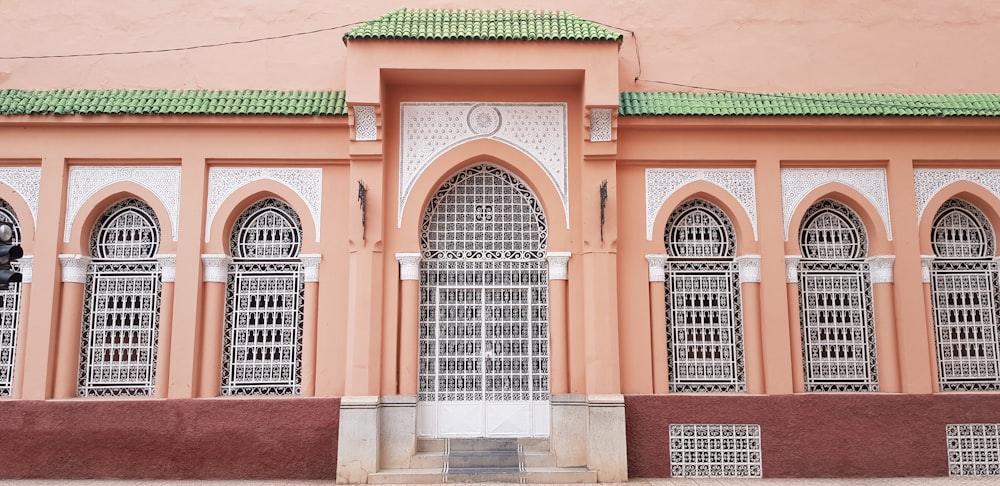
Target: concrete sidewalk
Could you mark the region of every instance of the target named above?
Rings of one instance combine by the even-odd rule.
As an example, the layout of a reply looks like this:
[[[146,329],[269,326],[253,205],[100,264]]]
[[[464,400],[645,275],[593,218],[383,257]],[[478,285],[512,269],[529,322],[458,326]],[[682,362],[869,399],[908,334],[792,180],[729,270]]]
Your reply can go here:
[[[944,485],[1000,485],[1000,477],[982,477],[960,478],[937,477],[933,478],[830,478],[808,479],[801,478],[789,479],[718,479],[712,478],[690,479],[635,479],[625,483],[601,483],[601,486],[921,486]],[[128,486],[132,485],[151,486],[313,486],[336,484],[331,480],[318,480],[314,481],[300,480],[0,480],[0,484],[15,486]],[[504,486],[510,483],[450,483],[471,486]],[[575,484],[559,486],[579,486]]]

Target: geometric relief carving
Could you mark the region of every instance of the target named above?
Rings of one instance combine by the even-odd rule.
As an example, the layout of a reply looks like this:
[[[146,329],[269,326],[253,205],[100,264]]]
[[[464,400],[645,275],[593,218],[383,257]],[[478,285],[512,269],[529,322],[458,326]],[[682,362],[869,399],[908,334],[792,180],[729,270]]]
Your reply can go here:
[[[929,202],[940,190],[948,185],[958,181],[970,181],[983,187],[995,196],[1000,198],[1000,170],[996,169],[914,169],[915,196],[918,221],[922,219],[922,215]]]
[[[274,168],[252,167],[214,167],[209,169],[208,180],[208,197],[206,211],[205,241],[209,242],[211,226],[218,211],[225,200],[241,187],[260,180],[272,180],[289,188],[305,202],[313,219],[316,230],[315,239],[319,241],[320,233],[320,218],[322,187],[322,168]]]
[[[706,181],[714,184],[725,190],[738,201],[750,219],[755,239],[757,239],[757,228],[755,182],[753,169],[671,169],[663,168],[653,169],[646,169],[646,232],[647,240],[652,240],[655,219],[661,208],[668,198],[686,184],[697,181]]]
[[[0,182],[7,185],[19,195],[29,207],[36,225],[37,223],[38,204],[39,200],[41,171],[40,167],[4,167],[0,169]]]
[[[835,169],[793,168],[795,169],[781,169],[782,197],[782,204],[784,228],[784,239],[788,241],[790,222],[792,215],[803,199],[810,191],[830,182],[839,182],[857,191],[862,195],[875,207],[885,226],[888,240],[892,240],[886,177],[885,170],[881,168]]]
[[[355,140],[360,141],[372,141],[377,139],[377,122],[375,106],[358,105],[354,106],[355,134]]]
[[[178,219],[180,196],[180,182],[181,168],[174,166],[71,166],[69,170],[64,236],[64,242],[68,242],[73,222],[82,205],[100,190],[119,182],[132,182],[150,191],[166,209],[172,226],[172,238],[176,242],[178,233]]]
[[[401,227],[403,210],[411,190],[418,178],[436,158],[449,149],[474,139],[488,139],[503,142],[516,148],[530,157],[544,170],[559,193],[566,215],[566,223],[569,228],[567,109],[566,103],[401,103],[401,135],[398,215],[397,226]]]

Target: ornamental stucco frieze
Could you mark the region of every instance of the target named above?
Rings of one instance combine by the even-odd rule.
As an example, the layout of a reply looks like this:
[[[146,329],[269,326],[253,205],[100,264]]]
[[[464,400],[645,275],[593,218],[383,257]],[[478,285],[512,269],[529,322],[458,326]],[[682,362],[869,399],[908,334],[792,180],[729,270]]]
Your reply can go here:
[[[689,169],[651,168],[646,170],[646,239],[652,241],[655,218],[668,198],[683,186],[696,181],[706,181],[724,189],[738,201],[750,219],[755,239],[757,239],[757,227],[755,182],[753,169],[747,168],[719,169]]]
[[[129,182],[134,183],[150,191],[166,209],[171,223],[173,240],[177,242],[179,225],[178,217],[180,198],[180,184],[181,168],[173,166],[74,166],[69,168],[64,236],[64,243],[69,241],[73,222],[82,206],[100,190],[120,182]]]
[[[420,176],[435,159],[448,150],[468,141],[479,139],[495,140],[511,145],[531,157],[545,172],[559,193],[569,227],[567,108],[565,103],[401,103],[401,136],[398,213],[397,227],[401,227],[403,211],[413,186]]]
[[[922,220],[924,211],[932,198],[943,188],[955,182],[962,181],[968,181],[976,184],[987,190],[1000,199],[1000,169],[915,169],[914,174],[914,179],[916,206],[918,221]]]
[[[781,169],[782,205],[785,241],[789,239],[790,223],[792,215],[808,193],[821,186],[830,182],[839,182],[859,192],[875,207],[884,224],[888,240],[892,240],[886,176],[885,170],[880,168],[838,169],[805,168]]]
[[[206,211],[205,242],[210,240],[210,230],[217,212],[225,200],[240,188],[257,181],[271,180],[286,186],[299,196],[306,204],[311,215],[316,229],[316,241],[319,241],[321,220],[322,168],[276,168],[254,167],[214,167],[209,169],[208,180],[208,197]]]
[[[2,167],[0,170],[0,181],[8,186],[23,199],[30,209],[35,224],[37,227],[37,219],[40,189],[41,169],[38,167]]]

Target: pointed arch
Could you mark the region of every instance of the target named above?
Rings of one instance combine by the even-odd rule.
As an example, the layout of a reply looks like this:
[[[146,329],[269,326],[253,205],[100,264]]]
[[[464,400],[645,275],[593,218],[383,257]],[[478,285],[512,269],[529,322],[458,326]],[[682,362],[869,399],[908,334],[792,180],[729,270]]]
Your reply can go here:
[[[9,205],[11,211],[16,219],[19,233],[18,241],[24,250],[26,255],[30,255],[33,249],[35,238],[35,222],[34,215],[28,204],[19,193],[9,186],[0,181],[0,200]]]
[[[69,238],[65,243],[63,253],[89,254],[89,243],[93,230],[98,220],[109,207],[125,199],[134,198],[149,206],[158,222],[161,235],[169,235],[174,233],[169,212],[164,204],[151,191],[133,182],[118,182],[99,191],[81,205],[75,219],[69,222],[70,227]],[[176,249],[176,242],[171,238],[160,238],[159,253],[174,253]]]
[[[236,190],[221,203],[210,227],[210,231],[206,238],[206,253],[229,254],[231,232],[238,219],[248,207],[264,199],[273,198],[281,201],[294,211],[301,225],[302,237],[301,253],[321,253],[316,232],[317,226],[306,202],[292,189],[281,182],[269,179],[262,179],[243,186]]]
[[[843,205],[852,211],[861,221],[868,242],[867,255],[879,255],[892,254],[892,245],[888,238],[885,225],[877,209],[870,200],[856,190],[844,184],[837,182],[831,182],[815,189],[804,196],[792,214],[787,229],[788,233],[786,241],[786,254],[799,254],[799,237],[806,212],[821,200],[831,200]]]
[[[733,228],[736,239],[736,251],[735,256],[757,253],[757,242],[754,236],[754,225],[740,202],[727,190],[711,182],[703,180],[698,180],[686,184],[667,198],[657,212],[654,220],[653,235],[664,235],[668,219],[677,207],[686,201],[693,199],[702,199],[714,205],[725,214]],[[660,253],[664,249],[659,238],[655,238],[648,244],[647,253]]]
[[[921,253],[927,255],[934,255],[931,241],[933,224],[941,207],[948,201],[954,199],[960,199],[972,205],[985,216],[994,230],[1000,229],[1000,198],[988,189],[973,181],[965,180],[952,183],[937,191],[933,197],[928,200],[919,222],[919,233]]]

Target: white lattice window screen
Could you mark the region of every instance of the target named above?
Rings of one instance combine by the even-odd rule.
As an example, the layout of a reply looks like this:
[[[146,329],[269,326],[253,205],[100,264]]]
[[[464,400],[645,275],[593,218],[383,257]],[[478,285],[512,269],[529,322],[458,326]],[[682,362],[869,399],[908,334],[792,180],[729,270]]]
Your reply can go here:
[[[822,200],[815,204],[806,212],[799,235],[802,258],[799,264],[799,301],[806,390],[811,391],[878,391],[874,320],[868,264],[861,260],[867,255],[867,237],[862,223],[855,213],[845,206],[833,200]]]
[[[964,201],[953,198],[940,207],[932,226],[931,241],[936,257],[931,266],[932,307],[934,316],[939,380],[942,391],[976,391],[1000,389],[1000,354],[997,323],[998,277],[996,264],[991,259],[995,246],[994,233],[986,217],[978,209]]]
[[[6,290],[0,290],[0,396],[11,396],[12,390],[17,341],[18,337],[21,294],[21,283],[11,283]],[[20,228],[14,211],[6,201],[0,200],[0,221],[11,223],[14,229],[13,243],[21,242]],[[17,269],[17,262],[12,265]]]
[[[221,393],[225,395],[276,395],[297,394],[301,392],[304,288],[303,264],[298,259],[302,234],[301,222],[294,210],[284,202],[271,198],[253,204],[237,220],[231,235],[231,250],[234,260],[229,270]]]
[[[971,424],[948,424],[946,428],[949,471],[949,476],[1000,476],[1000,424],[990,424],[975,423]]]
[[[160,268],[154,259],[160,239],[160,228],[154,212],[147,204],[137,199],[126,199],[112,206],[100,218],[92,233],[90,249],[93,260],[88,269],[84,311],[78,392],[79,396],[149,396],[154,392],[155,372],[161,289]]]
[[[735,232],[728,218],[719,208],[703,200],[695,199],[682,204],[672,214],[668,221],[665,234],[665,244],[670,258],[665,268],[667,279],[666,292],[668,374],[671,392],[729,392],[745,390],[745,374],[739,277],[733,259],[735,252]]]
[[[671,477],[708,478],[762,478],[761,430],[759,425],[729,424],[671,424],[669,428]]]
[[[478,165],[462,171],[445,183],[433,197],[423,221],[421,236],[424,257],[421,263],[420,298],[419,399],[423,401],[500,401],[547,400],[549,396],[548,359],[548,282],[545,255],[545,219],[538,202],[523,183],[501,169],[485,165]]]

